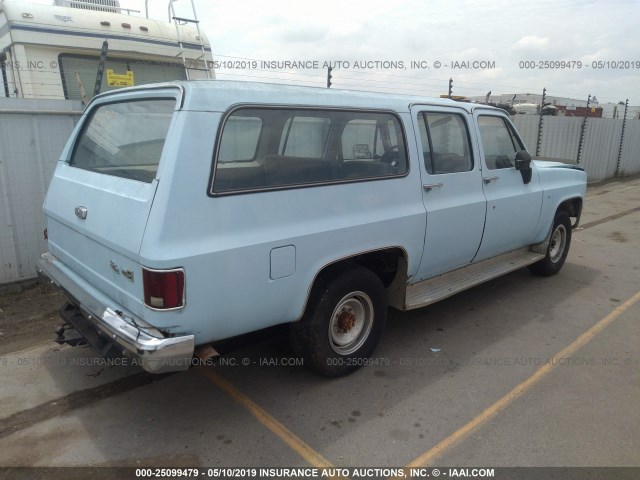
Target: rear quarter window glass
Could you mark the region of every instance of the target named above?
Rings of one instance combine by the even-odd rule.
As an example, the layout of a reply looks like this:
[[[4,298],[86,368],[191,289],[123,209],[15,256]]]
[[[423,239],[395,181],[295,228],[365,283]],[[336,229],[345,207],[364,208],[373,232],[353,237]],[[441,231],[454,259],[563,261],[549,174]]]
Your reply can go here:
[[[229,119],[225,127],[225,137],[218,157],[218,161],[223,162],[240,162],[253,160],[255,156],[259,137],[262,127],[262,122],[260,118],[254,117],[247,117],[238,115]]]
[[[409,172],[404,134],[400,122],[394,114],[383,112],[294,108],[247,108],[239,109],[227,116],[219,138],[213,180],[212,193],[236,192],[402,176]]]
[[[70,162],[71,166],[109,175],[150,183],[155,177],[176,102],[172,99],[152,99],[105,104],[94,109],[87,120],[78,139]]]

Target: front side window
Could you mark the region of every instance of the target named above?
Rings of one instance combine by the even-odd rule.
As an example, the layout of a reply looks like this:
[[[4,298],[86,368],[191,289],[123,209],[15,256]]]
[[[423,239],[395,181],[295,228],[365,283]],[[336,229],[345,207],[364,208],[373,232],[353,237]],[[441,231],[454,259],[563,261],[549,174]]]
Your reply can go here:
[[[489,169],[513,168],[515,164],[515,153],[524,148],[514,133],[503,118],[495,116],[482,115],[478,117],[478,123],[484,154],[486,164]]]
[[[172,99],[154,99],[105,104],[94,109],[86,121],[75,147],[70,162],[71,166],[104,174],[150,183],[155,177],[176,102]]]
[[[473,169],[473,165],[466,122],[460,115],[452,113],[428,112],[423,112],[418,115],[418,125],[421,139],[422,151],[426,169],[429,174],[444,174],[469,171]]]
[[[218,144],[212,193],[221,193],[268,189],[405,175],[409,169],[403,132],[398,119],[390,113],[312,109],[240,108],[226,118]]]

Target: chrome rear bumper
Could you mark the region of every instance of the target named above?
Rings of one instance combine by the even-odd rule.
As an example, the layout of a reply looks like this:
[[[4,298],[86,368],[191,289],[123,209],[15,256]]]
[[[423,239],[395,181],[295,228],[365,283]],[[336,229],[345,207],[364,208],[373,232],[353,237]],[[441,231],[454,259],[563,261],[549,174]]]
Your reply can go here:
[[[87,325],[101,337],[119,347],[124,354],[135,359],[135,363],[141,366],[145,370],[152,373],[161,373],[186,370],[191,365],[195,346],[195,335],[167,337],[150,325],[119,308],[114,302],[72,271],[52,254],[47,251],[38,262],[37,271],[40,280],[61,288],[78,309],[76,317],[81,314],[83,318],[82,325],[75,328],[87,338]],[[74,324],[79,320],[65,314],[64,318]]]

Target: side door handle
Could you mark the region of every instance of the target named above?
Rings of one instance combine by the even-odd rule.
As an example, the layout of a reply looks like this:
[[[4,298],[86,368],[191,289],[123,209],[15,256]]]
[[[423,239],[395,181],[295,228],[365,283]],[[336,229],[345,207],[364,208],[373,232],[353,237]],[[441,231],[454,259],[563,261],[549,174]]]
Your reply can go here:
[[[437,183],[435,184],[423,184],[423,190],[426,192],[428,192],[435,188],[439,188],[443,186],[443,183]]]
[[[490,177],[483,177],[483,182],[486,184],[488,184],[494,181],[496,181],[500,179],[500,177],[498,176],[494,176]]]

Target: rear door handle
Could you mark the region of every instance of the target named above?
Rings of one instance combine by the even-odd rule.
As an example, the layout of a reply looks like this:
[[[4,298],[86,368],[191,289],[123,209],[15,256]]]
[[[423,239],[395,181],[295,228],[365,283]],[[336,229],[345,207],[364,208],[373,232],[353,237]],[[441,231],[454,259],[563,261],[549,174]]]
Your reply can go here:
[[[443,186],[443,183],[438,183],[436,184],[423,184],[423,190],[426,192],[428,192],[435,188],[439,188]]]
[[[498,176],[495,176],[491,177],[483,177],[483,180],[485,184],[491,183],[492,181],[496,181],[500,179],[500,177]]]

